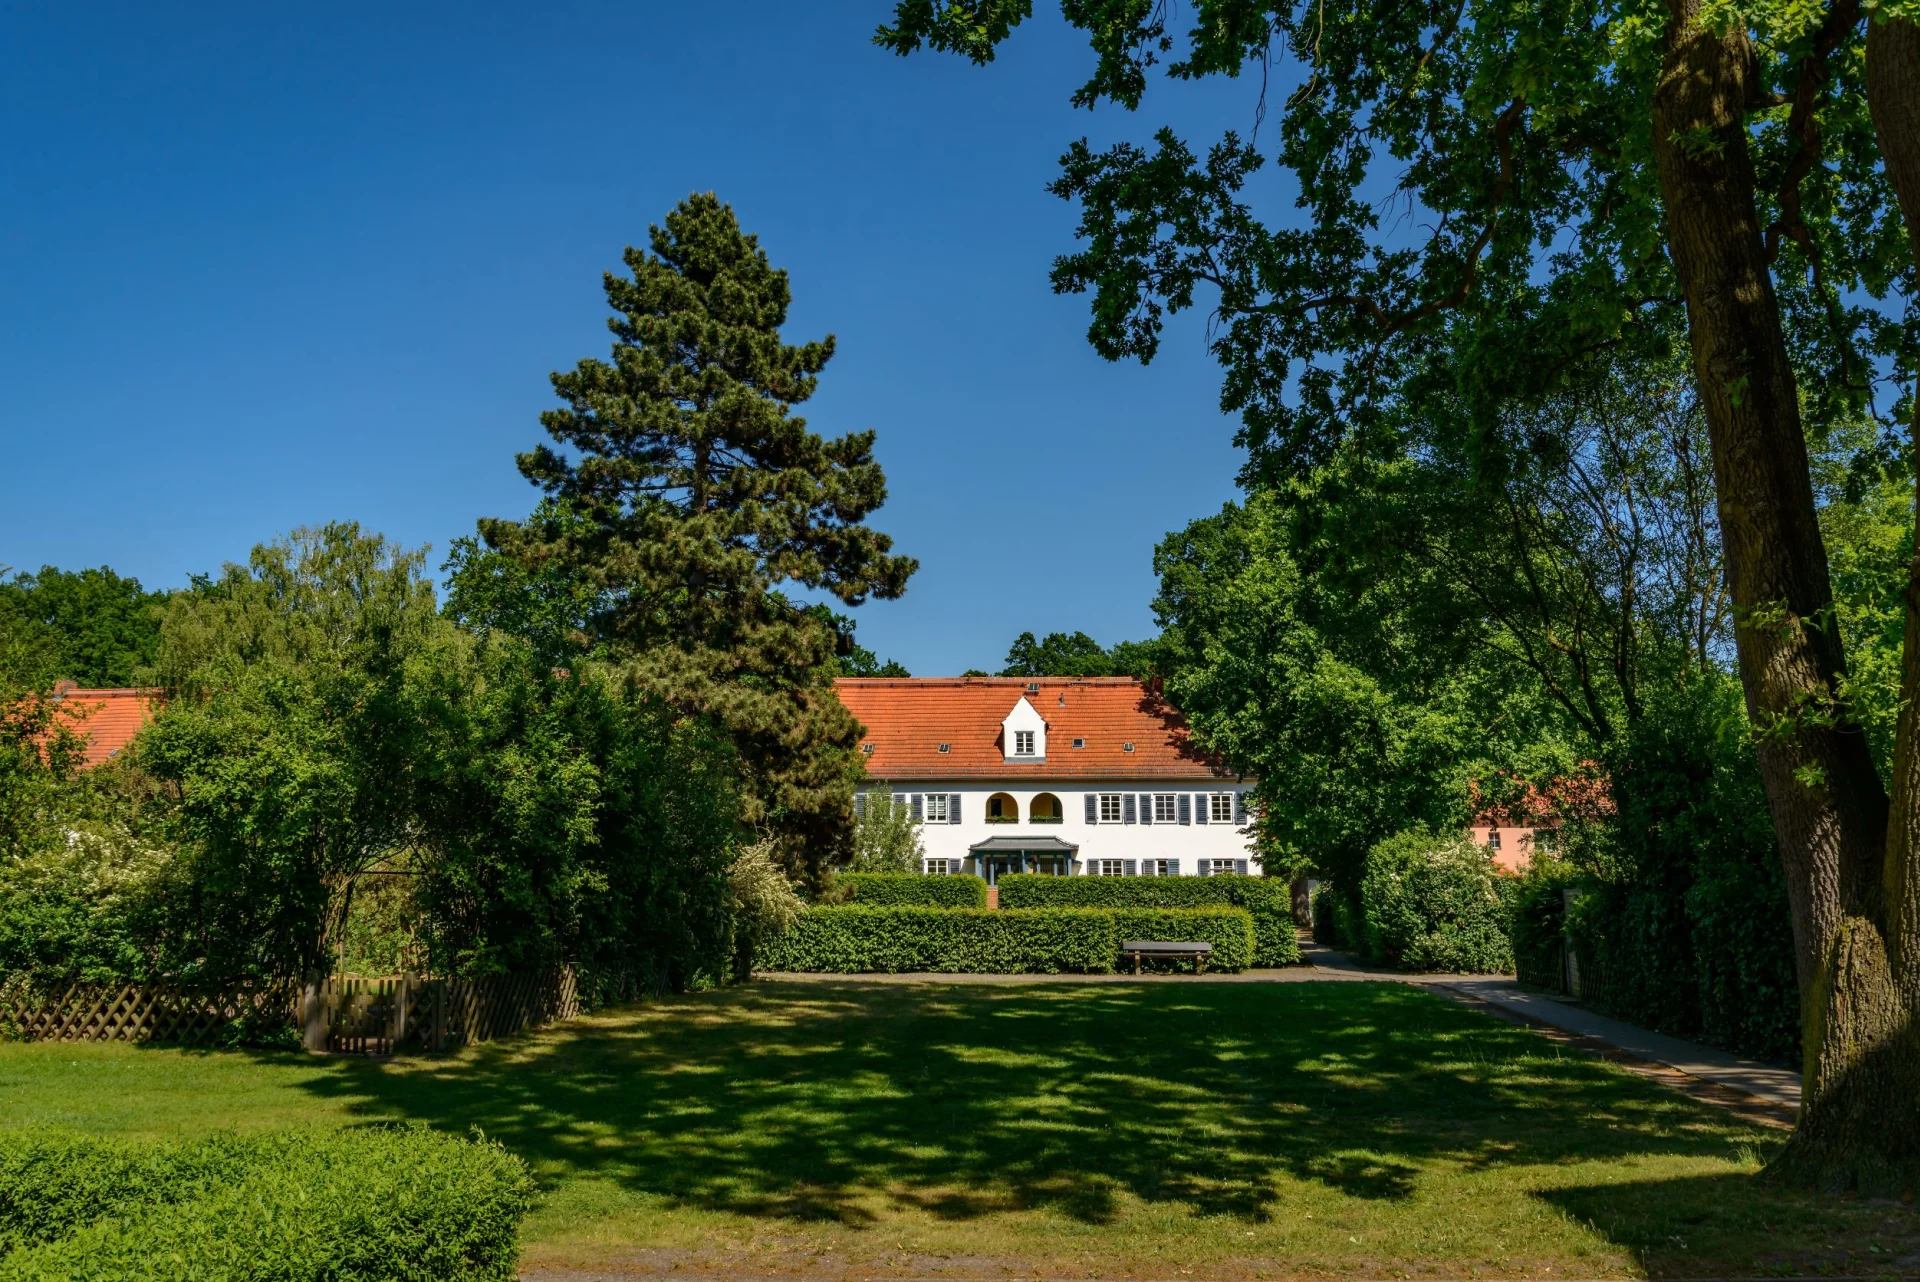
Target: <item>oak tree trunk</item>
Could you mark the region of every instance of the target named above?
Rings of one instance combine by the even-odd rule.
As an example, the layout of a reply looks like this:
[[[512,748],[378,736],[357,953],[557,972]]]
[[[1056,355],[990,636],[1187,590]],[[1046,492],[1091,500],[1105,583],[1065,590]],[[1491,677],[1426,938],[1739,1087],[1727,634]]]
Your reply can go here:
[[[1665,57],[1652,105],[1654,149],[1664,196],[1670,252],[1685,295],[1695,371],[1709,427],[1729,590],[1735,609],[1739,667],[1788,885],[1805,1034],[1804,1095],[1799,1127],[1775,1169],[1783,1177],[1822,1186],[1904,1188],[1915,1162],[1920,1079],[1911,1073],[1910,1030],[1894,967],[1915,951],[1891,939],[1885,874],[1895,854],[1904,868],[1906,842],[1889,842],[1889,804],[1863,737],[1848,715],[1841,692],[1845,668],[1816,513],[1798,399],[1762,237],[1746,123],[1755,58],[1740,23],[1720,32],[1701,20],[1702,0],[1671,0]]]

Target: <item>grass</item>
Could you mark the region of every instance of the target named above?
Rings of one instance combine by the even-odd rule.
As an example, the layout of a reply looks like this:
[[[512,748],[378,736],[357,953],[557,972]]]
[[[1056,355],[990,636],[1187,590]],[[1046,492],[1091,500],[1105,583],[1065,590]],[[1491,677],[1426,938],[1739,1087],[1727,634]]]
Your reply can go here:
[[[1787,1194],[1753,1178],[1779,1137],[1612,1067],[1404,986],[1359,984],[920,986],[848,984],[757,986],[646,1003],[438,1060],[369,1061],[95,1046],[0,1045],[0,1126],[58,1123],[106,1132],[172,1135],[222,1128],[414,1118],[457,1132],[477,1125],[529,1160],[546,1190],[527,1228],[529,1265],[631,1264],[705,1272],[1202,1277],[1848,1273],[1912,1272],[1920,1262],[1920,1230],[1909,1207]]]

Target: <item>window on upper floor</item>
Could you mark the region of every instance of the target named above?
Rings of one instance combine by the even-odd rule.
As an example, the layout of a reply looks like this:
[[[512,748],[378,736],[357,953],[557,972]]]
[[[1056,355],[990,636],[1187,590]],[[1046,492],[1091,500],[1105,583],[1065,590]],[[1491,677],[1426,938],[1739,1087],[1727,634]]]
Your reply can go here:
[[[1064,822],[1064,808],[1058,797],[1049,793],[1042,793],[1035,796],[1029,804],[1031,822],[1056,824]]]
[[[1155,794],[1152,798],[1152,821],[1157,824],[1171,824],[1177,822],[1176,799],[1175,794]]]
[[[1100,794],[1099,799],[1098,814],[1100,823],[1120,823],[1122,819],[1122,803],[1121,794]]]
[[[1489,835],[1487,845],[1488,850],[1499,851],[1502,847],[1502,843],[1500,830],[1496,827],[1489,829]]]
[[[924,822],[931,823],[948,823],[950,816],[949,804],[950,800],[949,794],[927,794],[925,801]]]
[[[1014,756],[1030,756],[1035,754],[1035,732],[1024,730],[1014,732]]]
[[[1233,793],[1215,793],[1209,795],[1209,821],[1216,823],[1231,823],[1233,819]]]

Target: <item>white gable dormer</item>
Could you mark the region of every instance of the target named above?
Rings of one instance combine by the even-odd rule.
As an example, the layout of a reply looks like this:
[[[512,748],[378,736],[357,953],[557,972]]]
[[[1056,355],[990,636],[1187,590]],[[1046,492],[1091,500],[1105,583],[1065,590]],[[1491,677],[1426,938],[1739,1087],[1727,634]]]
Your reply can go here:
[[[1046,722],[1025,696],[1021,696],[1002,723],[1003,758],[1007,763],[1040,762],[1046,758]]]

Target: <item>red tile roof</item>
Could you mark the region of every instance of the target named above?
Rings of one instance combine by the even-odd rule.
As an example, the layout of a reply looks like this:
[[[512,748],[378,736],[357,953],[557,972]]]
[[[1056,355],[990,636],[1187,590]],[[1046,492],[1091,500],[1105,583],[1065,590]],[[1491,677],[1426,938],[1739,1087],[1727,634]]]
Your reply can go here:
[[[842,678],[834,684],[842,702],[866,728],[867,774],[878,779],[1039,778],[1214,778],[1228,775],[1193,747],[1183,719],[1156,691],[1131,678],[858,678]],[[1007,762],[1001,740],[1001,724],[1022,697],[1027,698],[1047,724],[1047,754],[1044,762]]]
[[[120,754],[155,714],[161,701],[162,691],[130,688],[82,689],[63,683],[53,693],[60,707],[60,716],[69,728],[87,740],[82,762],[87,766],[98,765]]]

